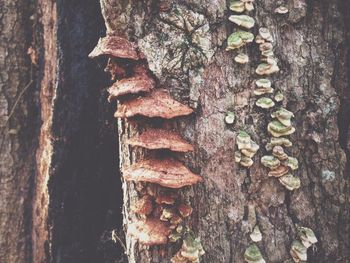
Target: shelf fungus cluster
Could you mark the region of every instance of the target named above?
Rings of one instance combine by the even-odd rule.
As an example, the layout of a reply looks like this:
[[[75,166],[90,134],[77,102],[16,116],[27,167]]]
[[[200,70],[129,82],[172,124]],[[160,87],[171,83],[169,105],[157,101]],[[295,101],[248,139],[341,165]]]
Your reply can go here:
[[[178,132],[169,129],[153,128],[147,128],[140,134],[131,138],[126,142],[132,147],[139,147],[150,150],[157,151],[162,150],[163,156],[159,158],[144,158],[129,166],[122,169],[124,181],[134,182],[139,198],[131,207],[131,211],[135,214],[136,221],[129,223],[127,232],[141,244],[149,246],[166,244],[170,242],[176,242],[183,240],[182,246],[179,252],[173,257],[172,262],[199,262],[199,257],[205,253],[199,240],[187,226],[187,218],[194,212],[190,205],[181,202],[178,190],[184,187],[193,185],[203,181],[200,176],[192,172],[180,162],[174,158],[171,152],[184,153],[194,151],[193,146],[183,139]],[[118,107],[114,117],[121,118],[144,117],[151,126],[153,118],[164,119],[172,119],[177,117],[190,115],[193,111],[191,108],[173,99],[166,90],[156,89],[156,83],[145,66],[145,61],[138,51],[136,45],[121,37],[115,36],[107,36],[100,40],[96,48],[90,53],[90,57],[106,56],[110,58],[106,69],[112,73],[112,79],[118,79],[108,90],[109,94],[109,101],[119,100]],[[160,156],[156,154],[151,156]]]
[[[243,14],[244,12],[247,13],[254,10],[254,0],[242,0],[240,1],[232,1],[230,5],[230,10],[238,14],[230,15],[229,20],[239,27],[239,28],[228,37],[227,42],[227,50],[233,50],[238,49],[244,46],[248,43],[254,42],[254,35],[250,32],[245,30],[253,29],[255,22],[254,18],[246,14]],[[234,58],[235,62],[242,64],[245,64],[249,62],[249,58],[247,54],[239,53]]]
[[[310,228],[297,226],[297,230],[299,239],[294,240],[291,246],[290,253],[294,261],[295,262],[299,263],[300,262],[306,262],[307,260],[307,249],[313,245],[318,242],[318,241],[314,233]]]
[[[236,142],[238,149],[239,150],[235,152],[235,162],[240,164],[242,166],[247,168],[252,166],[253,164],[253,158],[259,149],[259,145],[251,139],[251,137],[248,133],[244,131],[240,131],[236,138]]]
[[[269,169],[268,176],[278,178],[281,184],[289,190],[293,190],[299,188],[301,183],[299,178],[292,175],[291,172],[298,168],[298,160],[288,155],[283,147],[287,148],[292,146],[292,142],[288,138],[284,137],[294,133],[295,129],[292,125],[291,120],[294,116],[294,114],[281,106],[280,105],[284,98],[283,93],[279,90],[275,91],[272,83],[268,76],[279,71],[277,60],[274,54],[273,47],[273,43],[274,41],[269,29],[264,27],[261,27],[254,41],[259,45],[259,49],[261,53],[261,57],[262,63],[258,65],[255,73],[261,77],[254,81],[255,87],[253,92],[258,98],[255,103],[256,106],[265,110],[271,110],[272,112],[270,117],[272,118],[267,127],[267,131],[272,137],[266,146],[266,150],[271,153],[262,157],[261,160],[262,165]],[[277,105],[279,108],[275,109]]]

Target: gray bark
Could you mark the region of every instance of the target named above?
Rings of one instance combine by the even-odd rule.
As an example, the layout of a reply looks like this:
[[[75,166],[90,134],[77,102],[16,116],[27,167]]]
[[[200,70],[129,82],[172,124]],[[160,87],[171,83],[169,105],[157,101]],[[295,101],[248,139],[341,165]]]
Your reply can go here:
[[[31,80],[31,64],[27,51],[30,46],[31,23],[30,18],[30,1],[8,1],[4,0],[0,4],[0,70],[1,74],[0,81],[0,180],[0,262],[28,262],[31,256],[30,234],[32,181],[35,170],[35,148],[37,141],[37,96],[34,90],[35,83]]]
[[[225,51],[227,37],[235,27],[227,20],[229,13],[226,2],[221,0],[213,1],[124,1],[100,0],[108,33],[121,34],[136,42],[147,59],[148,66],[159,82],[159,86],[167,88],[176,99],[195,108],[196,113],[192,117],[180,119],[172,123],[195,147],[195,153],[177,157],[194,171],[199,172],[204,179],[204,183],[189,189],[182,190],[182,198],[191,202],[195,210],[191,220],[193,228],[201,238],[206,253],[203,257],[203,262],[243,262],[244,249],[251,243],[246,213],[248,205],[255,205],[257,218],[264,239],[259,245],[267,262],[282,262],[290,258],[289,252],[292,241],[296,238],[295,223],[314,229],[319,241],[314,250],[309,250],[309,262],[349,262],[349,178],[346,172],[345,140],[338,141],[348,129],[348,118],[344,118],[344,103],[348,103],[348,75],[346,28],[347,14],[345,1],[313,1],[291,0],[285,3],[291,12],[286,16],[278,16],[273,13],[278,4],[267,0],[257,1],[253,15],[257,23],[254,32],[261,26],[269,27],[275,40],[275,51],[281,71],[273,77],[274,85],[283,91],[286,98],[283,104],[296,115],[294,125],[298,131],[291,137],[294,144],[290,153],[302,164],[295,174],[301,178],[302,184],[300,189],[289,192],[275,179],[267,177],[267,172],[259,163],[268,135],[266,129],[269,119],[268,112],[260,110],[254,106],[256,98],[252,96],[253,82],[256,77],[254,70],[259,62],[257,44],[251,44],[245,49],[251,59],[249,64],[241,66],[234,62],[232,53]],[[140,246],[126,233],[129,262],[167,262],[177,249],[171,245],[149,248]],[[245,170],[234,163],[235,137],[239,129],[246,129],[261,148],[251,169]],[[124,141],[149,123],[132,124],[125,120],[119,120],[119,135],[121,168],[136,161],[145,154],[128,147]],[[126,230],[135,217],[130,211],[130,205],[138,197],[132,183],[124,183],[124,221]],[[223,122],[226,110],[234,110],[238,120],[233,127],[229,127]],[[183,27],[183,21],[189,22],[193,28]],[[342,116],[343,123],[338,126],[338,115]],[[166,258],[160,256],[160,251],[165,249]]]

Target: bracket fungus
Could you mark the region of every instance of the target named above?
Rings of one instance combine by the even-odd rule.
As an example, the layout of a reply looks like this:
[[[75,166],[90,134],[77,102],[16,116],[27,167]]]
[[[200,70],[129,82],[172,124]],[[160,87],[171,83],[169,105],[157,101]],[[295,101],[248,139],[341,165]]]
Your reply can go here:
[[[192,237],[192,236],[188,234],[184,239],[183,242],[181,249],[179,250],[171,260],[171,263],[195,263],[199,262],[201,256],[205,254],[204,250],[201,244],[200,239]]]
[[[235,119],[235,115],[234,112],[229,111],[229,112],[226,113],[225,120],[226,124],[230,125],[234,123]]]
[[[286,160],[288,159],[288,155],[284,152],[284,150],[282,146],[274,146],[273,150],[272,151],[273,156],[274,156],[280,160],[282,160],[280,161]]]
[[[247,263],[265,263],[265,260],[264,260],[260,251],[260,250],[257,245],[253,244],[246,249],[244,254],[244,258]]]
[[[268,124],[268,132],[274,137],[279,137],[289,135],[294,133],[295,132],[295,128],[291,126],[287,126],[283,125],[280,121],[274,120]]]
[[[258,225],[256,225],[253,230],[251,234],[250,235],[251,240],[254,242],[260,242],[262,239],[262,234]]]
[[[259,107],[264,109],[268,109],[273,107],[276,104],[271,99],[266,97],[262,97],[257,100],[255,104]]]
[[[255,26],[255,21],[252,17],[245,15],[231,15],[229,18],[230,21],[238,25],[239,26],[249,29],[250,29]]]
[[[152,196],[146,195],[144,196],[136,202],[136,203],[132,208],[133,211],[138,214],[143,215],[148,215],[152,213],[153,209],[153,205],[151,197]]]
[[[159,117],[169,119],[180,116],[185,116],[190,114],[194,111],[191,108],[171,98],[170,94],[165,90],[156,90],[145,96],[123,102],[120,104],[114,116],[121,118],[128,118],[140,115],[140,116],[153,117]]]
[[[108,100],[111,101],[116,99],[122,96],[130,94],[137,94],[143,92],[149,92],[154,89],[155,84],[154,80],[146,75],[141,75],[143,76],[138,76],[130,78],[122,79],[114,83],[108,90],[109,94],[110,94]]]
[[[286,160],[282,163],[287,166],[292,170],[297,170],[299,166],[298,161],[296,158],[292,157],[288,157],[287,160]]]
[[[297,227],[298,235],[303,245],[307,248],[308,248],[314,244],[318,242],[318,241],[312,229],[305,227]]]
[[[163,204],[170,205],[174,204],[176,200],[171,196],[164,194],[160,194],[156,196],[155,202],[158,204]]]
[[[89,55],[90,58],[94,58],[99,56],[106,55],[114,57],[131,59],[133,60],[137,60],[140,58],[139,57],[136,50],[136,46],[132,43],[126,39],[121,37],[108,35],[108,36],[99,39],[99,41],[97,45],[94,49]]]
[[[295,262],[306,262],[307,260],[307,249],[300,241],[296,240],[294,241],[293,242],[291,248],[290,253],[292,257]]]
[[[254,156],[257,152],[259,149],[259,145],[253,141],[251,139],[250,145],[249,147],[243,148],[241,149],[241,153],[246,156],[250,158],[254,157]]]
[[[129,234],[138,240],[141,244],[150,246],[155,245],[159,245],[168,243],[168,237],[171,232],[171,230],[166,222],[164,222],[158,219],[152,218],[147,218],[145,221],[141,220],[132,223],[128,226],[128,230]]]
[[[287,126],[291,126],[291,118],[294,117],[294,114],[291,112],[283,108],[281,108],[271,114],[271,117],[274,118],[275,118],[280,121],[283,125]]]
[[[288,8],[287,8],[283,6],[281,6],[277,7],[274,11],[276,12],[274,13],[281,14],[285,14],[289,12]]]
[[[274,97],[274,98],[276,102],[280,102],[283,101],[284,97],[283,93],[281,91],[277,91]]]
[[[260,28],[259,29],[259,36],[265,40],[269,42],[273,42],[273,39],[271,34],[268,28],[262,27]]]
[[[246,148],[249,148],[251,144],[251,138],[249,134],[244,131],[240,131],[236,138],[236,142],[239,150]]]
[[[248,55],[241,53],[234,57],[235,62],[239,63],[240,64],[245,64],[249,62],[249,58]]]
[[[291,147],[293,145],[291,141],[287,138],[280,137],[278,138],[272,137],[271,139],[270,137],[270,141],[271,142],[267,143],[266,148],[267,151],[271,151],[272,150],[274,146],[278,146]]]
[[[243,46],[247,43],[249,43],[253,41],[254,39],[254,35],[251,33],[246,31],[240,30],[238,30],[230,35],[227,40],[227,50],[232,50],[237,49]]]
[[[256,86],[259,88],[271,88],[272,83],[271,82],[269,79],[259,79],[255,81]]]
[[[270,75],[279,71],[279,69],[278,65],[274,64],[263,63],[259,64],[256,70],[256,74],[261,75]]]
[[[272,170],[276,169],[281,165],[280,160],[275,157],[271,155],[266,155],[262,157],[261,160],[262,165]]]
[[[284,175],[288,174],[289,170],[288,167],[281,165],[279,166],[275,169],[270,171],[268,174],[269,177],[280,177]]]
[[[178,189],[183,187],[192,185],[201,182],[203,179],[199,176],[193,173],[180,162],[174,159],[170,158],[160,160],[156,159],[152,159],[142,160],[130,166],[123,169],[123,176],[126,181],[146,182],[155,183],[165,187]]]
[[[237,1],[235,0],[231,2],[229,7],[231,11],[238,12],[236,13],[241,13],[245,11],[250,11],[254,10],[254,4],[253,6],[254,0],[247,0]]]
[[[185,218],[191,215],[193,211],[193,208],[191,206],[183,204],[180,204],[177,208],[178,211],[183,218]]]
[[[296,177],[291,174],[287,174],[283,176],[278,178],[281,184],[287,188],[288,190],[292,191],[292,190],[300,188],[301,184],[300,178]]]
[[[186,141],[176,132],[168,130],[160,129],[156,129],[150,128],[145,131],[140,135],[132,138],[127,141],[127,143],[133,146],[137,146],[149,149],[168,149],[172,151],[179,152],[185,152],[194,151],[193,146]]]
[[[248,168],[252,166],[253,164],[253,160],[249,157],[243,155],[239,163],[244,167]]]

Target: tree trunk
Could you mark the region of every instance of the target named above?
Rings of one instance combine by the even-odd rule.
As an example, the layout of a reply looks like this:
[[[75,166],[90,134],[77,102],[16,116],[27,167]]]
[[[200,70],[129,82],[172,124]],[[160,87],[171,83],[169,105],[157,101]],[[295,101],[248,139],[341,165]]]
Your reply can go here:
[[[252,93],[254,80],[258,78],[254,71],[260,60],[257,44],[253,43],[242,49],[249,55],[250,62],[243,66],[233,62],[235,52],[225,50],[227,37],[236,27],[228,20],[229,12],[226,1],[129,1],[101,0],[102,11],[106,22],[107,33],[121,35],[136,43],[145,56],[149,68],[157,80],[158,87],[167,88],[174,98],[194,108],[196,114],[168,123],[175,128],[195,146],[194,154],[178,155],[179,159],[194,171],[200,173],[204,180],[202,184],[181,190],[182,199],[190,202],[194,208],[190,224],[201,240],[206,253],[202,258],[204,262],[244,262],[243,253],[251,243],[249,236],[248,207],[255,207],[257,219],[263,238],[258,245],[266,262],[282,262],[291,258],[289,253],[292,243],[296,238],[296,224],[313,229],[319,241],[314,248],[308,250],[309,262],[349,262],[349,175],[349,167],[346,156],[346,138],[349,127],[348,107],[349,103],[348,70],[348,44],[345,25],[349,20],[349,5],[344,1],[312,1],[294,0],[288,1],[289,14],[279,16],[273,12],[278,4],[267,0],[257,1],[252,15],[257,23],[253,30],[256,36],[259,27],[269,27],[274,39],[274,51],[279,61],[280,72],[272,76],[274,87],[284,93],[283,105],[295,114],[294,125],[298,131],[290,137],[294,144],[289,153],[299,160],[300,166],[295,173],[301,180],[301,188],[289,192],[274,178],[270,178],[258,159],[266,154],[265,145],[269,137],[266,127],[270,119],[269,112],[254,106],[256,98]],[[129,208],[138,199],[134,183],[124,182],[124,218],[129,262],[168,262],[178,248],[173,245],[146,247],[138,244],[129,233],[128,227],[136,218]],[[120,165],[122,169],[148,154],[135,149],[126,144],[126,140],[150,125],[149,121],[133,122],[123,119],[118,121],[120,150]],[[252,167],[248,170],[236,164],[234,158],[236,135],[242,129],[247,131],[260,146]],[[232,126],[225,125],[225,113],[230,110],[236,114],[236,123]]]
[[[0,163],[0,244],[0,262],[29,262],[31,255],[30,235],[32,182],[35,171],[35,152],[38,134],[37,124],[38,120],[38,97],[34,90],[33,71],[27,51],[31,43],[32,21],[30,20],[31,2],[18,0],[14,1],[5,0],[0,2],[0,70],[1,74],[0,83]]]

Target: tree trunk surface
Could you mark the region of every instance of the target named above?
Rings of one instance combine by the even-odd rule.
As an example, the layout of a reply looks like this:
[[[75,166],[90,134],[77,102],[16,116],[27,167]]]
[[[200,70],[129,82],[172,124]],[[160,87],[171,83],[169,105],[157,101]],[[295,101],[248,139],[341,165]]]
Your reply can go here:
[[[174,98],[194,108],[196,114],[164,124],[176,129],[195,146],[195,153],[176,156],[189,168],[203,177],[204,182],[191,188],[181,190],[182,199],[190,202],[194,209],[190,224],[201,239],[206,254],[202,257],[203,262],[244,262],[244,252],[251,242],[249,237],[250,229],[247,212],[249,206],[255,206],[258,224],[264,238],[258,245],[267,262],[282,262],[291,258],[289,253],[291,244],[296,238],[296,224],[313,229],[319,241],[314,248],[308,251],[308,262],[349,262],[349,173],[345,151],[349,119],[346,112],[349,108],[348,63],[348,43],[347,39],[348,5],[345,1],[315,1],[291,0],[284,3],[289,9],[289,14],[281,16],[273,13],[278,4],[268,0],[255,1],[255,10],[251,13],[257,23],[253,30],[256,36],[259,27],[268,27],[272,33],[280,72],[272,76],[273,85],[285,94],[283,105],[295,114],[294,125],[297,131],[290,137],[294,144],[289,153],[299,160],[300,166],[295,175],[301,178],[301,188],[291,192],[285,189],[276,179],[268,177],[259,160],[266,152],[264,147],[268,139],[267,125],[270,120],[269,112],[253,106],[257,98],[252,94],[260,52],[256,43],[248,44],[245,49],[251,61],[243,66],[233,62],[234,52],[225,52],[227,36],[233,32],[235,27],[228,19],[230,12],[225,1],[131,1],[101,0],[101,5],[107,28],[107,33],[121,35],[136,43],[145,56],[148,67],[157,79],[157,86],[166,88]],[[129,262],[168,262],[179,248],[173,245],[147,247],[140,245],[133,239],[128,231],[129,224],[137,219],[129,208],[138,198],[134,183],[123,182],[124,198],[124,220]],[[152,126],[152,121],[143,120],[136,123],[123,119],[118,121],[121,169],[150,154],[127,146],[126,140],[146,127]],[[260,146],[252,167],[246,170],[235,163],[234,157],[236,134],[241,129],[246,130]],[[230,110],[236,114],[236,123],[232,126],[225,125],[225,113]]]
[[[0,206],[0,262],[29,262],[31,255],[31,244],[30,239],[31,233],[31,208],[32,182],[35,171],[35,154],[38,131],[37,127],[38,119],[38,97],[34,92],[35,83],[31,79],[31,63],[27,51],[31,43],[32,22],[29,15],[31,6],[29,1],[13,0],[5,0],[0,3],[0,99]]]

